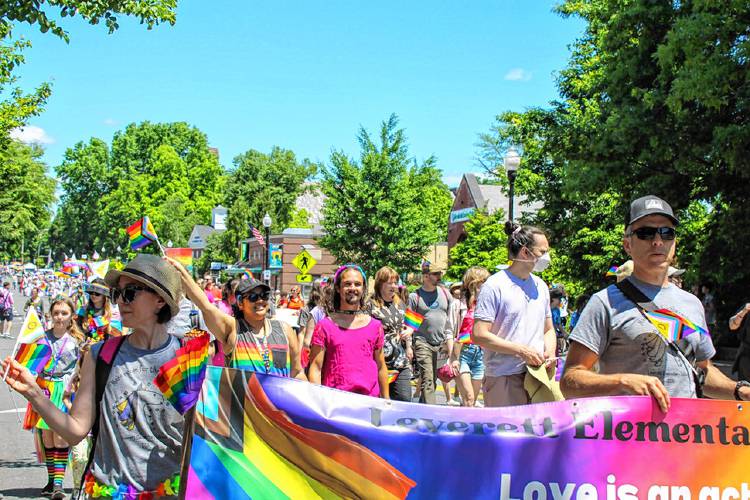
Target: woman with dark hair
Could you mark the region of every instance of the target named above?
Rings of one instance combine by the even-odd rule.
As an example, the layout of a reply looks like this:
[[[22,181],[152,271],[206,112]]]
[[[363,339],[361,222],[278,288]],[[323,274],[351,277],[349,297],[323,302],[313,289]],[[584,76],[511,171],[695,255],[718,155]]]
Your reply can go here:
[[[310,358],[311,360],[309,374],[311,382],[351,392],[389,399],[388,384],[388,373],[383,354],[384,333],[380,321],[369,316],[366,306],[366,275],[359,265],[348,264],[341,267],[336,271],[327,308],[329,315],[318,323],[313,334]]]
[[[375,273],[374,293],[369,305],[372,317],[377,319],[381,322],[384,332],[384,339],[383,352],[389,376],[389,394],[391,399],[401,401],[411,402],[412,395],[411,384],[411,362],[413,355],[410,329],[404,327],[404,316],[406,309],[398,294],[398,287],[399,277],[397,271],[385,265]]]
[[[79,314],[78,319],[79,328],[84,332],[89,340],[93,342],[97,342],[105,339],[112,335],[118,336],[122,334],[122,325],[119,310],[116,305],[110,304],[110,289],[106,284],[104,280],[98,278],[89,283],[84,285],[85,294],[88,296],[88,300],[83,310],[83,314]]]
[[[229,315],[233,315],[233,307],[235,304],[235,292],[240,280],[235,278],[230,280],[229,280],[223,285],[222,292],[222,299],[214,303],[219,309],[219,310]]]
[[[301,347],[301,363],[305,369],[309,363],[310,342],[314,328],[318,321],[325,316],[325,312],[321,306],[323,302],[323,288],[320,281],[316,280],[313,284],[306,304],[300,311],[298,321],[300,328],[298,335],[298,340]]]
[[[254,278],[240,280],[236,288],[232,316],[222,312],[212,304],[188,272],[179,262],[167,257],[167,261],[172,264],[179,274],[186,294],[201,311],[208,329],[222,345],[227,367],[307,380],[300,364],[300,355],[296,336],[290,326],[283,322],[267,317],[271,295],[270,286]]]
[[[84,488],[88,497],[105,492],[154,497],[176,498],[178,488],[184,421],[183,417],[167,400],[153,382],[154,376],[160,367],[175,357],[180,341],[167,333],[166,324],[179,310],[179,303],[182,293],[179,276],[161,257],[141,253],[121,271],[109,270],[104,281],[111,288],[112,300],[119,306],[124,326],[131,328],[132,333],[123,337],[114,337],[94,345],[82,364],[79,387],[69,412],[65,413],[49,400],[30,372],[9,356],[3,361],[2,368],[9,371],[6,382],[27,399],[49,427],[68,444],[75,445],[87,436],[97,421],[91,463],[86,474]],[[96,387],[98,366],[110,366],[104,387]]]

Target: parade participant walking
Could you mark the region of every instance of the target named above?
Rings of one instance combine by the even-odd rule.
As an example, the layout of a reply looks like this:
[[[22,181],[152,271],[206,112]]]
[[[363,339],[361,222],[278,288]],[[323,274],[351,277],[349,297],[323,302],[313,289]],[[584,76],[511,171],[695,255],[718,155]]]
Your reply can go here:
[[[371,316],[381,322],[384,332],[384,342],[383,349],[384,357],[389,374],[389,395],[392,400],[411,402],[412,395],[411,384],[412,371],[411,364],[413,357],[411,330],[404,327],[404,320],[405,306],[401,301],[398,295],[398,286],[399,276],[392,268],[385,266],[378,270],[375,275],[374,294],[369,304]]]
[[[0,324],[2,324],[2,332],[0,336],[7,338],[11,337],[10,333],[12,325],[14,301],[10,287],[10,282],[4,281],[2,290],[0,288]]]
[[[81,344],[84,340],[84,335],[78,328],[74,320],[74,303],[67,297],[62,296],[53,300],[50,306],[50,312],[53,327],[45,332],[47,342],[52,348],[51,358],[36,379],[36,384],[49,399],[56,409],[67,412],[63,399],[65,391],[75,370]],[[62,486],[69,455],[69,444],[62,436],[50,428],[46,422],[30,403],[24,421],[24,428],[33,430],[40,433],[43,446],[44,458],[47,467],[48,483],[42,490],[42,495],[58,498],[64,498]]]
[[[351,392],[389,399],[388,384],[388,373],[383,354],[384,333],[380,321],[371,317],[366,308],[366,292],[367,288],[365,272],[358,265],[348,264],[337,269],[334,278],[333,289],[327,309],[330,314],[318,323],[313,334],[311,351],[309,375],[311,382]]]
[[[111,335],[122,335],[122,330],[121,318],[118,307],[110,302],[110,289],[106,284],[104,280],[97,278],[90,283],[83,286],[88,299],[84,307],[83,312],[78,318],[79,327],[86,335],[91,342],[98,342],[107,338]]]
[[[732,369],[732,373],[737,373],[740,380],[750,380],[750,321],[746,317],[750,311],[750,303],[746,303],[729,319],[729,330],[736,332],[739,337],[740,345]]]
[[[86,437],[90,430],[94,433],[93,458],[85,478],[85,490],[88,497],[94,497],[95,490],[102,497],[124,492],[135,497],[140,494],[155,497],[176,498],[179,481],[181,446],[184,430],[184,419],[153,383],[154,375],[162,365],[175,357],[180,341],[167,334],[165,325],[178,310],[178,303],[182,294],[179,275],[162,258],[141,253],[121,271],[110,270],[104,280],[112,290],[113,301],[119,306],[124,326],[133,329],[131,334],[94,345],[83,361],[80,386],[68,415],[61,411],[47,398],[29,371],[10,358],[3,361],[3,369],[10,367],[7,383],[25,397],[50,427],[72,446]],[[99,383],[95,373],[100,366],[109,366],[108,377]]]
[[[418,373],[420,380],[420,403],[436,404],[435,394],[438,364],[438,352],[445,340],[453,335],[453,330],[450,320],[450,314],[452,300],[446,290],[439,286],[442,275],[443,269],[425,260],[422,264],[422,286],[409,295],[408,308],[425,317],[418,330],[413,333],[413,348]]]
[[[307,380],[300,366],[299,350],[296,335],[286,323],[267,317],[271,295],[271,291],[268,285],[254,278],[240,280],[236,288],[236,303],[234,307],[234,316],[227,315],[211,304],[205,294],[182,265],[173,259],[166,259],[176,268],[182,281],[182,285],[188,297],[203,314],[203,318],[209,330],[222,345],[227,367]]]
[[[486,268],[478,266],[468,268],[463,276],[461,291],[468,308],[460,323],[450,360],[453,371],[457,379],[457,383],[461,398],[462,406],[474,407],[485,373],[484,358],[482,348],[472,342],[471,338],[474,322],[474,315],[477,299],[481,288],[490,275]]]
[[[304,300],[301,295],[301,289],[297,286],[293,286],[290,291],[290,296],[288,300],[287,309],[299,310],[304,306]]]
[[[537,367],[547,363],[549,369],[554,370],[554,364],[548,364],[555,357],[556,335],[552,324],[548,286],[531,272],[543,272],[550,263],[548,239],[543,231],[532,226],[518,226],[508,221],[505,228],[508,237],[508,254],[512,262],[510,266],[492,275],[484,284],[480,290],[474,315],[472,341],[485,349],[485,360],[484,403],[486,407],[506,406],[527,404],[529,399],[524,387],[526,366]]]
[[[42,320],[45,316],[44,311],[43,298],[39,291],[39,287],[34,287],[32,291],[31,296],[26,302],[24,306],[24,312],[27,312],[30,307],[34,308],[37,315]]]
[[[750,383],[743,380],[736,383],[725,376],[709,361],[715,351],[709,336],[698,333],[687,335],[679,343],[667,342],[645,314],[651,310],[664,308],[706,330],[706,321],[702,305],[696,297],[670,283],[667,277],[669,265],[674,260],[678,220],[668,203],[655,196],[645,196],[632,202],[626,220],[623,247],[633,260],[633,272],[630,277],[595,294],[584,310],[570,338],[571,344],[561,385],[565,397],[580,397],[628,394],[653,396],[663,412],[669,410],[671,397],[695,397],[702,392],[712,398],[750,400]]]

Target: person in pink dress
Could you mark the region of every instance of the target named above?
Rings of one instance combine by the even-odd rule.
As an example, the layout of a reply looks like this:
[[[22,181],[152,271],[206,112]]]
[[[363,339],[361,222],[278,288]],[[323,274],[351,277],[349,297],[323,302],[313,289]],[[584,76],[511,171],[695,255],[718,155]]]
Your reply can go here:
[[[328,316],[318,322],[313,333],[311,344],[309,378],[310,382],[350,392],[389,399],[388,384],[388,373],[383,353],[384,333],[381,323],[369,315],[365,307],[367,285],[365,272],[356,264],[348,264],[339,268],[334,276],[333,293],[329,294],[327,305]]]

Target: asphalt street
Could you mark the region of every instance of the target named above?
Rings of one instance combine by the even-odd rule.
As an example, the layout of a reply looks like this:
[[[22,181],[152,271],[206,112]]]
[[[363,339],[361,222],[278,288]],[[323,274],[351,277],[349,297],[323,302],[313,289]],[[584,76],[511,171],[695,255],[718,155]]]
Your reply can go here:
[[[4,382],[0,382],[0,432],[4,437],[0,442],[0,498],[4,499],[31,498],[40,498],[39,493],[47,482],[47,477],[45,465],[37,463],[31,432],[23,429],[19,419],[23,422],[26,406],[26,401],[16,393],[11,396],[11,392]],[[14,318],[12,333],[14,339],[0,338],[0,355],[3,359],[10,354],[23,321],[22,311],[25,299],[18,293],[14,294],[16,316]],[[72,492],[72,475],[67,471],[64,485],[67,493]],[[20,410],[17,415],[15,407]]]

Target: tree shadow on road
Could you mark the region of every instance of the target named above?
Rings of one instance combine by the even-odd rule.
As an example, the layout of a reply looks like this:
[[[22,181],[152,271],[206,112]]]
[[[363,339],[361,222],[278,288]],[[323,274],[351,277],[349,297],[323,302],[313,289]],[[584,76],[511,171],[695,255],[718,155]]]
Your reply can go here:
[[[40,498],[40,492],[43,485],[38,487],[30,487],[14,488],[10,489],[0,490],[0,495],[6,498],[12,497],[21,498]]]

